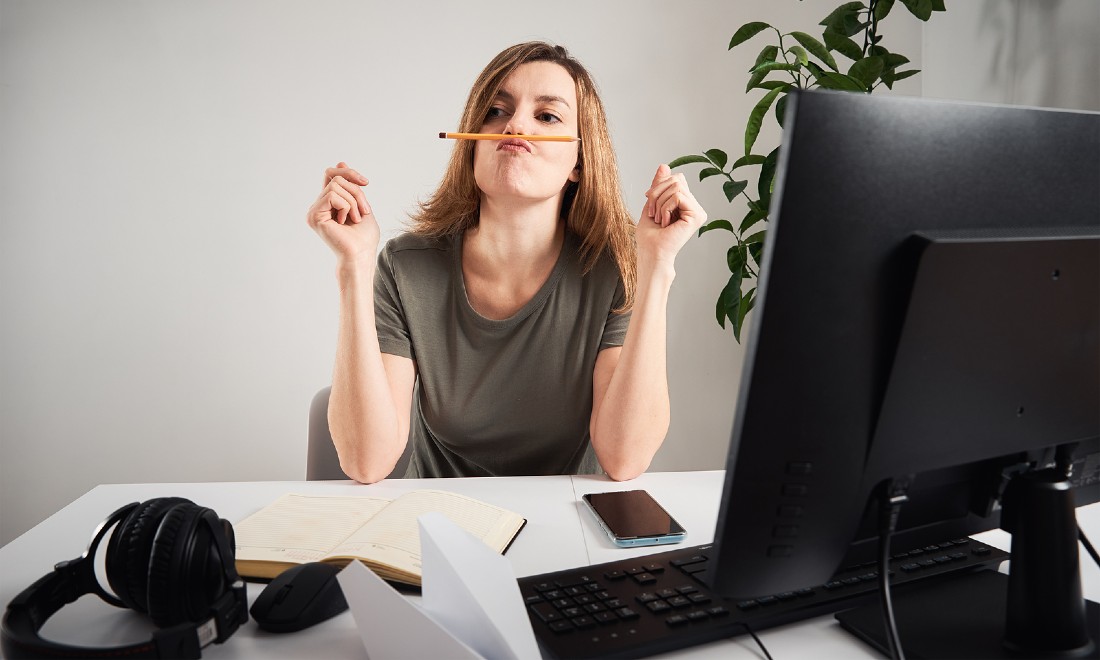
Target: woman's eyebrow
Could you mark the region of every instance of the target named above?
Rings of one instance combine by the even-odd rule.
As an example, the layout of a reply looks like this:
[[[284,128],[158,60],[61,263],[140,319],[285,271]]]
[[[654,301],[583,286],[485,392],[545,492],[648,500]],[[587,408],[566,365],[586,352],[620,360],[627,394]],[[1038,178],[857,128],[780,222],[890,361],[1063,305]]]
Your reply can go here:
[[[557,103],[571,109],[571,107],[564,97],[554,95],[544,94],[536,97],[536,101],[540,103]],[[501,90],[496,93],[496,98],[506,101],[510,103],[514,103],[514,96],[505,90]]]

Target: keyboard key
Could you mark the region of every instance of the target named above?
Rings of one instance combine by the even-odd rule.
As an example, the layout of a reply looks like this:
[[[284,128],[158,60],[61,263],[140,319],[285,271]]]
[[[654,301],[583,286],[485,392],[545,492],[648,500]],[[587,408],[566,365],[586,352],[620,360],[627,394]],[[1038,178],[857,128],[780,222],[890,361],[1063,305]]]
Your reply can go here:
[[[626,573],[617,570],[615,571],[606,572],[604,575],[605,578],[612,581],[617,581],[622,579],[626,577]]]
[[[544,623],[549,623],[562,620],[562,615],[555,609],[548,604],[544,603],[540,603],[532,606],[530,608]]]
[[[691,605],[691,601],[685,597],[681,596],[676,596],[667,600],[668,604],[675,608],[679,608],[686,607]]]
[[[622,607],[615,610],[615,614],[621,619],[628,620],[638,618],[640,615],[629,607]]]
[[[603,590],[602,586],[599,583],[594,582],[584,585],[588,592],[597,592]]]
[[[583,595],[577,596],[573,599],[577,604],[584,605],[595,602],[595,599],[592,595]]]
[[[692,611],[686,615],[689,620],[696,622],[703,621],[709,619],[709,614],[704,611]]]
[[[635,567],[626,570],[625,572],[629,575],[634,576],[646,572],[644,568],[640,567]]]
[[[538,595],[530,595],[525,598],[525,603],[529,605],[543,601],[542,597]]]
[[[566,620],[561,620],[552,622],[549,627],[554,633],[562,633],[574,630],[572,623]]]
[[[839,581],[830,581],[823,585],[826,590],[834,590],[845,585]]]
[[[692,603],[697,604],[703,604],[711,602],[711,599],[708,595],[700,593],[693,594],[689,594],[687,597]]]
[[[697,592],[698,590],[695,586],[689,585],[685,585],[675,589],[682,595],[686,595]]]
[[[781,601],[787,601],[795,599],[796,597],[795,593],[790,591],[786,592],[783,592],[775,595]]]
[[[612,612],[605,611],[593,614],[593,618],[599,623],[604,625],[614,623],[618,620]]]
[[[592,617],[586,616],[582,616],[571,619],[574,626],[579,629],[586,629],[596,626],[596,622]]]
[[[605,601],[610,599],[614,597],[607,591],[599,591],[594,594],[598,600]]]
[[[585,614],[584,608],[574,606],[560,610],[560,613],[565,617],[572,618],[581,616]]]
[[[656,593],[650,592],[644,592],[637,595],[635,599],[642,604],[661,599]]]
[[[565,596],[564,592],[559,589],[552,590],[542,592],[543,599],[552,600],[563,598]]]
[[[581,595],[585,593],[584,589],[580,587],[568,587],[563,590],[566,595],[571,596],[576,596]]]
[[[589,613],[595,613],[605,611],[607,608],[600,603],[592,603],[583,606],[584,610]]]
[[[706,610],[709,615],[713,617],[719,617],[726,616],[730,613],[725,607],[721,606],[710,607]]]
[[[737,603],[737,607],[742,610],[750,610],[759,607],[759,603],[755,600],[745,600]]]
[[[657,578],[653,575],[647,572],[643,572],[632,576],[637,583],[641,585],[653,584],[657,582]]]
[[[659,613],[670,610],[671,606],[666,602],[662,600],[657,600],[646,603],[646,607],[653,613]]]
[[[796,591],[795,593],[800,597],[807,597],[811,596],[815,594],[815,590],[811,588],[804,588]]]
[[[964,560],[968,556],[962,552],[957,552],[950,555],[949,554],[949,558],[954,561]]]
[[[922,567],[916,563],[907,563],[900,566],[901,570],[905,572],[910,572],[918,570]]]
[[[681,567],[681,570],[689,574],[693,574],[701,572],[707,569],[707,563],[696,563]]]
[[[558,609],[563,609],[575,605],[575,601],[572,599],[563,598],[552,601],[553,606]]]
[[[987,555],[991,553],[991,551],[989,547],[979,545],[972,548],[972,553],[976,555],[982,556]]]
[[[534,584],[534,590],[538,592],[543,592],[552,590],[556,588],[556,585],[548,582],[542,582]]]
[[[780,601],[774,596],[767,596],[756,599],[761,605],[768,606],[773,605],[778,603]]]
[[[612,599],[605,600],[604,603],[605,606],[611,609],[617,609],[623,607],[624,605],[621,599],[617,598],[610,598]]]
[[[688,565],[707,561],[707,557],[703,555],[696,555],[683,559],[677,559],[670,561],[670,564],[676,567],[682,567]]]
[[[657,595],[663,598],[669,598],[680,595],[679,591],[669,588],[658,590]]]
[[[655,563],[646,564],[643,568],[649,573],[658,574],[663,572],[666,568],[661,564]]]

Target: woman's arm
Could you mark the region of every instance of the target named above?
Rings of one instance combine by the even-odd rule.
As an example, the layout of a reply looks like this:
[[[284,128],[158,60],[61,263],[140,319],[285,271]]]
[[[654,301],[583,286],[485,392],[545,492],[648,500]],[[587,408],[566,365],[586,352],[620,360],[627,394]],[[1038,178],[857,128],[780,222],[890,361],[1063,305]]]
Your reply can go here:
[[[336,359],[328,412],[329,428],[344,472],[357,481],[371,483],[385,478],[392,470],[407,444],[412,392],[416,373],[414,361],[380,352],[375,322],[373,283],[379,228],[360,187],[368,181],[357,172],[342,163],[326,171],[324,189],[307,214],[308,223],[334,251],[338,259],[337,274],[340,290],[340,317]]]
[[[706,220],[706,214],[690,192],[683,174],[672,175],[667,165],[661,165],[655,176],[636,232],[638,251],[638,278],[634,305],[623,347],[603,349],[597,358],[593,376],[593,407],[590,430],[594,450],[603,469],[613,480],[634,479],[646,470],[667,434],[670,418],[666,357],[668,295],[675,276],[674,260],[680,249]]]

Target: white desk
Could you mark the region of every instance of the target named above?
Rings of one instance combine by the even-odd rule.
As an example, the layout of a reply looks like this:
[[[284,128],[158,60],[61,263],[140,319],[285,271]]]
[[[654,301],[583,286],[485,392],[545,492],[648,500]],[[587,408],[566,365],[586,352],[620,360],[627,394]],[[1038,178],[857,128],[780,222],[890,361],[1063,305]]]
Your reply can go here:
[[[711,542],[722,486],[723,472],[647,473],[634,481],[618,483],[599,477],[526,477],[518,478],[385,481],[368,487],[345,482],[284,482],[104,485],[95,488],[0,550],[0,604],[4,605],[57,562],[82,554],[96,525],[119,506],[156,497],[182,495],[236,523],[286,492],[366,495],[391,498],[412,489],[433,488],[455,491],[520,512],[529,522],[507,554],[518,577],[666,550],[670,547],[620,549],[612,545],[578,501],[585,492],[641,488],[648,490],[688,529],[687,545]],[[271,657],[302,658],[309,657],[366,658],[352,618],[347,612],[306,631],[287,635],[268,634],[248,622],[224,644],[205,648],[203,658]],[[109,606],[90,594],[64,609],[46,625],[42,635],[58,641],[86,645],[111,645],[147,639],[153,627],[143,617]],[[879,656],[840,629],[830,615],[762,632],[761,638],[777,659],[807,657],[874,658]],[[743,636],[677,652],[675,656],[692,658],[723,657],[759,658],[759,652],[751,639]],[[1100,571],[1087,556],[1082,556],[1085,596],[1100,601]],[[1078,510],[1081,523],[1094,542],[1100,538],[1100,504]],[[981,535],[984,542],[1007,549],[1008,535],[998,531]],[[249,583],[250,603],[264,586]]]

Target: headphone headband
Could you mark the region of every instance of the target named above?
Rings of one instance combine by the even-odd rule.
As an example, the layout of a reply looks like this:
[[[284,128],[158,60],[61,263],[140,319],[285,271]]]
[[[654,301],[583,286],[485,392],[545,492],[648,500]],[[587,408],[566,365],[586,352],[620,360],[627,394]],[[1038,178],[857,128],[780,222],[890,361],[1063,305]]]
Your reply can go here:
[[[62,644],[42,638],[39,633],[46,621],[63,607],[86,594],[93,593],[112,605],[125,607],[121,600],[104,589],[95,574],[95,556],[99,545],[108,532],[134,512],[141,505],[135,502],[119,508],[98,526],[88,547],[80,557],[58,563],[52,572],[42,577],[20,593],[10,602],[4,615],[0,635],[0,647],[6,657],[169,658],[200,658],[202,648],[213,642],[222,643],[248,619],[246,588],[235,569],[231,526],[209,509],[201,509],[199,522],[209,528],[222,561],[223,573],[228,588],[212,604],[200,622],[187,622],[157,630],[151,640],[122,646],[94,648]]]

